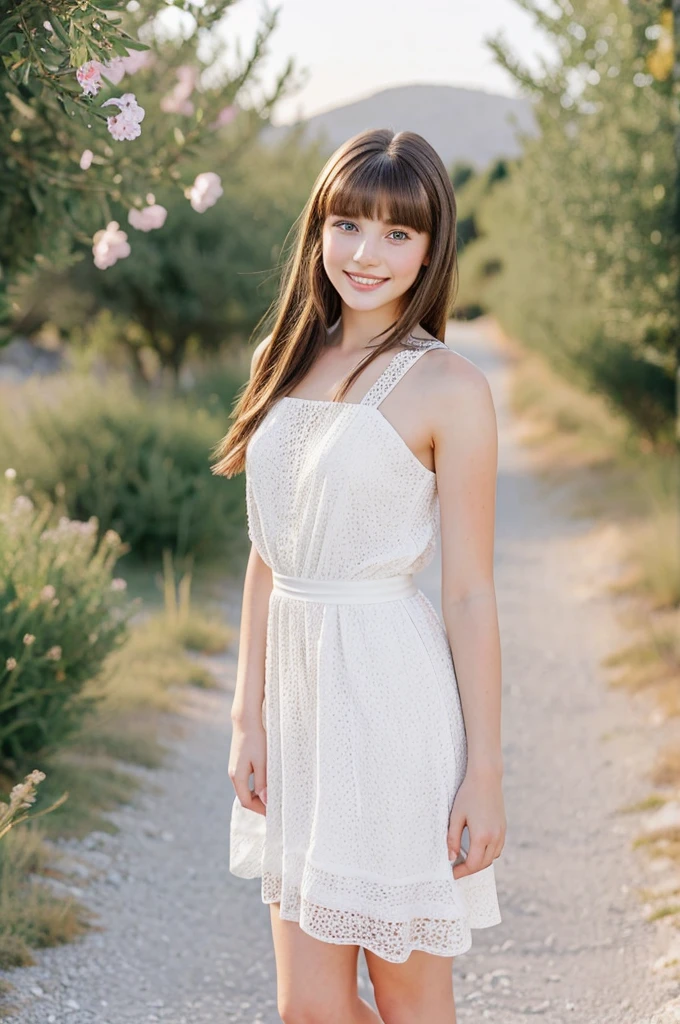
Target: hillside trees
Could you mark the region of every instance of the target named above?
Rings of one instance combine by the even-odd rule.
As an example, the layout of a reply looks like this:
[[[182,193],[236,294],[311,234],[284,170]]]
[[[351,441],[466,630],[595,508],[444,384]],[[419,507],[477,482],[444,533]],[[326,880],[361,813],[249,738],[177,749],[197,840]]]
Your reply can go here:
[[[663,0],[619,2],[615,0],[558,0],[549,15],[532,0],[516,0],[551,37],[558,59],[535,74],[519,61],[501,34],[489,42],[498,60],[534,99],[540,137],[525,140],[523,156],[481,203],[476,218],[479,234],[464,255],[468,274],[477,275],[477,294],[482,305],[495,311],[509,331],[545,353],[560,370],[602,393],[650,439],[667,438],[672,427],[679,328],[678,305],[678,238],[675,193],[677,171],[673,143],[680,115],[673,97],[671,5]],[[483,269],[495,260],[503,271],[486,277]]]

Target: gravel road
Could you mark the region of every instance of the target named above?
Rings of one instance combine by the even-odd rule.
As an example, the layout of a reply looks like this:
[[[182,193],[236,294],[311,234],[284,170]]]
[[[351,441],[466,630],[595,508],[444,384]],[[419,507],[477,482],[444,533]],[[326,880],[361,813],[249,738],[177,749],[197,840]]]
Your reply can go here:
[[[622,636],[610,599],[601,593],[601,581],[616,568],[608,561],[605,525],[570,519],[561,488],[539,481],[507,407],[508,369],[502,354],[480,328],[450,326],[449,344],[483,368],[494,390],[501,442],[497,514],[496,578],[503,651],[503,723],[507,840],[495,867],[503,923],[474,933],[472,949],[453,963],[459,1022],[508,1024],[534,1016],[553,1024],[641,1024],[680,987],[651,968],[667,947],[663,925],[646,923],[637,889],[651,881],[645,855],[630,848],[640,820],[616,809],[648,794],[644,774],[652,759],[652,742],[638,703],[606,687],[600,659]],[[38,952],[36,966],[2,974],[16,987],[10,1024],[217,1024],[278,1021],[268,908],[261,904],[258,881],[237,879],[228,872],[228,816],[234,792],[227,774],[234,657],[215,660],[225,687],[215,692],[192,691],[166,767],[157,771],[135,770],[148,782],[135,804],[109,815],[122,829],[116,837],[94,832],[85,841],[60,843],[73,862],[72,888],[98,913],[101,929],[68,946]],[[417,581],[439,610],[439,559]],[[224,613],[238,623],[240,595],[235,588]],[[365,962],[360,956],[361,993],[372,1000]]]

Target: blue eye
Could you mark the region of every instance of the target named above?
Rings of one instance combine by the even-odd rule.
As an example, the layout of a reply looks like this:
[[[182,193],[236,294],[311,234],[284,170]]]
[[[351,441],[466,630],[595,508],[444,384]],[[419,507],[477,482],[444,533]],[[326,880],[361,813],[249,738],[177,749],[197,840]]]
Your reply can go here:
[[[407,240],[410,236],[406,232],[401,229],[393,229],[389,234],[391,235],[398,234],[403,237],[394,240],[398,241]],[[344,229],[344,225],[345,226],[349,225],[352,229],[356,227],[352,222],[346,221],[338,221],[334,226]],[[343,232],[346,233],[351,233],[349,232]]]

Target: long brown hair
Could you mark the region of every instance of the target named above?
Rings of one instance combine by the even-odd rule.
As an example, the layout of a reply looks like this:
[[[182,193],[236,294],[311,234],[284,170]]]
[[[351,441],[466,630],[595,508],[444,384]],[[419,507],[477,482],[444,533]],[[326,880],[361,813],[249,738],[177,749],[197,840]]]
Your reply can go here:
[[[214,451],[219,460],[212,468],[213,474],[230,477],[244,470],[247,442],[272,405],[306,376],[324,346],[327,332],[341,315],[341,299],[325,273],[322,255],[322,228],[328,216],[390,220],[430,234],[429,263],[421,268],[413,285],[403,297],[402,310],[380,344],[375,346],[348,376],[334,400],[340,401],[365,366],[384,352],[407,341],[419,323],[432,335],[442,340],[458,287],[456,232],[456,204],[452,184],[441,158],[423,137],[410,131],[367,130],[349,139],[330,157],[315,181],[309,200],[291,229],[294,237],[291,254],[284,265],[280,293],[261,322],[273,324],[269,338],[230,416],[236,420]]]

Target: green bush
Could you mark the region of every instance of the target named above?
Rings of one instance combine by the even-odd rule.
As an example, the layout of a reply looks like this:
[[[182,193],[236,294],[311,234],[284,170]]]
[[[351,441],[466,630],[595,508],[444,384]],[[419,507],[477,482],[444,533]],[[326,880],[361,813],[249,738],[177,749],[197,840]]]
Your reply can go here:
[[[0,526],[0,761],[15,769],[25,763],[28,757],[46,753],[62,744],[78,728],[86,711],[100,698],[95,693],[85,697],[81,692],[86,683],[98,674],[107,655],[121,643],[127,630],[127,617],[134,605],[124,597],[125,580],[112,579],[112,567],[124,549],[119,536],[110,530],[97,544],[97,523],[74,521],[62,516],[54,526],[54,508],[49,503],[40,509],[10,485],[3,499]]]
[[[99,385],[93,378],[75,376],[50,387],[50,405],[38,389],[27,397],[22,419],[4,417],[0,424],[0,437],[20,478],[49,499],[62,501],[69,516],[80,519],[96,516],[102,536],[109,528],[118,532],[135,556],[142,560],[156,560],[167,547],[177,556],[213,557],[243,542],[244,508],[242,475],[229,481],[211,474],[211,449],[228,428],[225,414],[218,418],[201,408],[191,408],[181,400],[152,394],[140,396],[119,376]]]

